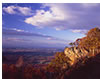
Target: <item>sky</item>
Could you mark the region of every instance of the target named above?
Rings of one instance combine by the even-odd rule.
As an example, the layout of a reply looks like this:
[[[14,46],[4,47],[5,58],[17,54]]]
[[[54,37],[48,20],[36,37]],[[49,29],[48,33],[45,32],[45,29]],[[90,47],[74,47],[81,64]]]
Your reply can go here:
[[[100,4],[98,3],[92,3],[88,4],[84,3],[46,3],[3,3],[2,6],[2,36],[3,34],[2,41],[3,41],[2,43],[3,47],[10,48],[15,47],[13,48],[22,47],[28,48],[41,47],[56,47],[60,48],[63,47],[68,46],[69,43],[75,41],[76,39],[84,37],[87,31],[95,27],[100,27]]]

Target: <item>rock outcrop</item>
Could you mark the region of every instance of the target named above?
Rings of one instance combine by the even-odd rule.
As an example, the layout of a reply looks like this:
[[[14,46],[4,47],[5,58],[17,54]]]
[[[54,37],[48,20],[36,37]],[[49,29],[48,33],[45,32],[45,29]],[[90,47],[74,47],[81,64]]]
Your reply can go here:
[[[16,67],[20,67],[23,66],[24,62],[23,60],[23,56],[20,56],[16,63]]]
[[[69,47],[71,48],[65,48],[64,52],[67,57],[70,58],[71,62],[69,63],[72,65],[79,60],[83,58],[88,56],[89,52],[83,48],[73,47]]]
[[[65,72],[66,76],[65,74],[63,79],[100,79],[100,52],[99,54],[93,57],[94,58],[90,58],[87,60],[88,61],[84,63],[84,66],[81,66],[77,68],[76,67],[72,70],[74,71],[70,71],[72,72],[68,75],[67,74],[68,72],[67,71]]]

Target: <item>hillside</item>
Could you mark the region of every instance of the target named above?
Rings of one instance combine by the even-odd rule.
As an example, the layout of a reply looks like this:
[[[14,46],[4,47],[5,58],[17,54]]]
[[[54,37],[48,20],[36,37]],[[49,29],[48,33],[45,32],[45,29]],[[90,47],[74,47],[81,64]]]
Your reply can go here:
[[[65,75],[64,79],[100,79],[100,54],[99,54],[94,57],[87,60],[84,64],[84,65],[77,68],[74,68],[74,69],[69,75]],[[65,73],[67,74],[67,72]]]
[[[86,37],[81,38],[83,39],[78,39],[73,43],[70,44],[73,46],[65,48],[65,50],[61,52],[56,52],[55,56],[54,57],[49,64],[44,65],[42,64],[37,64],[37,67],[36,65],[28,64],[24,65],[25,61],[24,62],[22,57],[18,58],[20,59],[15,63],[17,64],[3,64],[3,79],[100,79],[100,29],[98,28],[93,28],[87,33]]]
[[[100,29],[98,28],[94,28],[90,30],[89,30],[85,37],[81,38],[82,39],[78,39],[74,42],[69,44],[73,46],[65,48],[64,52],[59,52],[55,55],[55,59],[51,61],[53,62],[50,63],[49,69],[50,68],[49,70],[53,68],[54,68],[56,72],[59,72],[59,76],[56,78],[53,79],[98,79],[99,77],[98,78],[99,74],[100,58]],[[97,78],[96,76],[97,74]]]

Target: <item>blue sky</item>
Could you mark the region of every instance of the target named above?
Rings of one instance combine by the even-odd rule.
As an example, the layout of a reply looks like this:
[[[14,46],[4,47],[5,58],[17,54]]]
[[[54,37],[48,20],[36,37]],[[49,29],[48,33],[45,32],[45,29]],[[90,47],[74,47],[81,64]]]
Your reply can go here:
[[[100,27],[100,4],[79,4],[73,3],[75,4],[69,3],[70,4],[66,3],[62,4],[62,3],[51,4],[45,3],[46,4],[40,3],[3,3],[2,8],[2,21],[3,39],[2,37],[3,43],[3,47],[63,47],[68,46],[69,43],[75,41],[76,39],[84,37],[86,32],[90,29],[96,27]]]

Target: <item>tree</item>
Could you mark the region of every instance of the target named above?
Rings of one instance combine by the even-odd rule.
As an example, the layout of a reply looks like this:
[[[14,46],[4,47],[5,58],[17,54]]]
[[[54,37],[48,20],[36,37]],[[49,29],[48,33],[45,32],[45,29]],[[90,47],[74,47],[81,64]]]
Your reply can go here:
[[[86,37],[82,38],[82,39],[79,44],[79,48],[80,47],[84,48],[90,51],[90,54],[91,52],[94,56],[95,52],[98,52],[95,50],[99,50],[100,46],[100,29],[98,28],[94,28],[90,30],[89,30],[86,35]]]
[[[68,44],[71,45],[73,48],[74,45],[75,44],[71,42],[71,43]]]
[[[78,46],[80,42],[80,41],[83,39],[79,38],[74,42],[75,46]]]
[[[69,65],[70,59],[67,57],[66,56],[63,52],[57,52],[55,55],[55,57],[51,62],[48,67],[50,68],[54,68],[56,72],[57,71],[60,71],[62,68],[69,68],[70,64]],[[66,66],[67,67],[65,67],[65,66]]]

